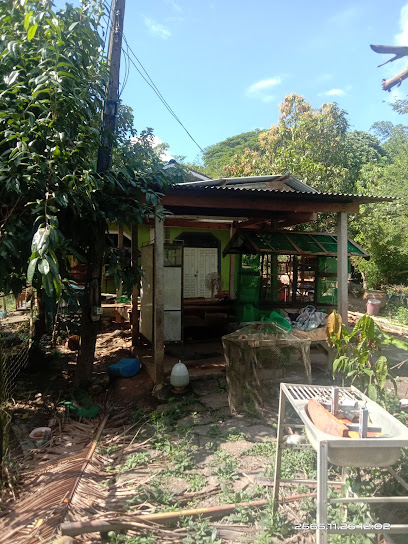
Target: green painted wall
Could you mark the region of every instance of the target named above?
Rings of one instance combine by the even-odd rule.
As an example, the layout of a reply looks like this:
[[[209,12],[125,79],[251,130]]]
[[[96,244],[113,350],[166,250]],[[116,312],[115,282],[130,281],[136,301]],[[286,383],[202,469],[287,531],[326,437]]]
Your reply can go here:
[[[169,226],[170,238],[171,243],[178,236],[184,232],[204,232],[213,234],[220,241],[221,247],[221,253],[220,257],[221,261],[221,275],[223,287],[223,290],[229,290],[229,266],[230,260],[229,256],[222,257],[222,253],[230,239],[230,235],[229,230],[215,230],[194,228],[170,227]],[[146,225],[141,225],[138,230],[139,242],[138,246],[140,251],[142,246],[150,242],[150,227]],[[113,281],[107,280],[106,282],[107,292],[115,292],[113,285]],[[124,226],[124,232],[130,236],[131,231],[129,227]],[[110,229],[114,230],[118,230],[118,226],[115,224],[110,225]]]

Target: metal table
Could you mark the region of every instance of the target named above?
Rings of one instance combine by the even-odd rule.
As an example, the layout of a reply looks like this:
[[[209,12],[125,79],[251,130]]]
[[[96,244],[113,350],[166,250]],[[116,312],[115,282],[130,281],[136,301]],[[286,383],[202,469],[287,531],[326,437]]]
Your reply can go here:
[[[346,534],[359,533],[402,534],[408,533],[408,524],[392,526],[384,532],[383,527],[371,529],[358,528],[352,529],[339,527],[328,520],[327,511],[329,503],[345,504],[350,503],[408,503],[408,496],[388,497],[340,497],[328,500],[328,485],[341,484],[345,490],[347,467],[385,467],[392,476],[408,491],[408,484],[391,467],[398,459],[402,447],[408,446],[408,428],[354,387],[346,388],[338,388],[339,402],[350,401],[357,402],[360,407],[366,407],[372,420],[383,428],[386,435],[373,438],[353,438],[334,436],[321,431],[313,424],[307,412],[307,406],[310,398],[320,401],[330,401],[333,388],[329,386],[318,386],[280,383],[280,392],[276,458],[274,481],[274,508],[278,506],[280,482],[317,484],[317,517],[316,540],[317,544],[328,544],[328,533]],[[314,448],[317,453],[317,480],[285,479],[280,478],[281,459],[282,451],[286,448]],[[303,423],[298,426],[305,429],[310,444],[289,445],[283,442],[283,429],[291,425],[285,424],[285,404],[287,399],[290,403]],[[328,481],[328,462],[343,467],[341,482]]]

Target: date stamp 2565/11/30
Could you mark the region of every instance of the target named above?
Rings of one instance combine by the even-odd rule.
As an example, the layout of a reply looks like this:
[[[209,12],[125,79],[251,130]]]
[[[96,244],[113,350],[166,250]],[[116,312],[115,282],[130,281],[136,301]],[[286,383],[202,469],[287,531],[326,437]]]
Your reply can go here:
[[[366,531],[374,530],[379,531],[383,530],[385,531],[390,530],[392,524],[388,523],[361,523],[357,524],[349,523],[330,523],[324,524],[310,523],[299,523],[294,525],[294,530],[336,530],[340,531],[345,530],[368,530]]]

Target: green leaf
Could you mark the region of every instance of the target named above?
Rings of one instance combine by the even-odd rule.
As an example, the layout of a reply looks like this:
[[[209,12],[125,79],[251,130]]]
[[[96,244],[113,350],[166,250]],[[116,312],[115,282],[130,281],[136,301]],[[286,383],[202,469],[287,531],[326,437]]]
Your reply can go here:
[[[64,71],[59,71],[58,74],[59,77],[67,77],[75,80],[76,79],[74,75],[68,72]]]
[[[348,357],[343,355],[343,356],[338,357],[334,360],[333,365],[333,373],[335,373],[338,368],[341,364],[341,363],[345,364],[344,363],[348,358]]]
[[[37,263],[38,259],[38,256],[30,261],[27,272],[27,281],[31,284],[32,284],[33,278]]]
[[[33,11],[31,11],[27,13],[24,19],[24,29],[27,31],[29,27],[31,18],[33,14]]]
[[[53,281],[53,283],[55,291],[57,297],[57,301],[61,298],[62,292],[62,285],[60,280],[54,278]]]
[[[52,155],[57,158],[60,157],[61,153],[60,147],[58,145],[56,146],[55,147],[52,152]]]
[[[367,391],[367,395],[371,400],[376,401],[377,399],[377,391],[375,386],[371,384],[371,385],[368,386]]]
[[[375,372],[377,379],[378,384],[381,389],[384,387],[388,376],[389,369],[389,365],[387,360],[385,356],[380,356],[375,366]]]
[[[59,280],[59,272],[58,267],[55,261],[51,255],[46,255],[46,257],[45,257],[48,263],[49,267],[49,269],[56,280]]]
[[[393,337],[390,337],[390,343],[400,349],[408,350],[408,343],[402,341]]]
[[[48,260],[45,258],[43,258],[38,264],[38,268],[39,272],[43,275],[47,275],[50,271],[50,266]]]
[[[14,70],[8,75],[10,76],[5,77],[5,82],[8,84],[6,85],[12,86],[17,79],[19,75],[20,72],[18,70]]]
[[[31,41],[34,37],[37,31],[38,25],[38,23],[36,23],[30,27],[27,33],[27,37],[28,41]]]
[[[48,274],[42,276],[42,284],[47,296],[52,297],[54,291],[53,282],[50,275]]]

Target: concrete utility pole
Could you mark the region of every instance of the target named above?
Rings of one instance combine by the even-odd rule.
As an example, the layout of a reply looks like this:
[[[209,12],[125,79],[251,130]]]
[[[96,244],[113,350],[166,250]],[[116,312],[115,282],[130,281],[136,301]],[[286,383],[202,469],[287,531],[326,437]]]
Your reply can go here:
[[[87,271],[86,288],[82,304],[81,334],[81,342],[77,362],[75,381],[76,387],[87,388],[91,380],[96,341],[101,313],[101,290],[103,261],[105,246],[104,242],[105,232],[105,224],[101,220],[93,225],[89,244],[87,260]],[[106,91],[106,96],[102,118],[101,144],[98,155],[97,172],[102,173],[110,169],[112,162],[112,152],[119,97],[119,79],[125,4],[125,0],[112,0],[112,22],[108,55],[109,78]]]
[[[106,97],[102,119],[102,139],[101,146],[99,151],[97,168],[99,172],[105,172],[112,166],[112,157],[113,139],[115,130],[119,100],[119,85],[120,65],[124,22],[125,4],[126,0],[112,0],[112,22],[108,54],[109,80],[107,86]]]

